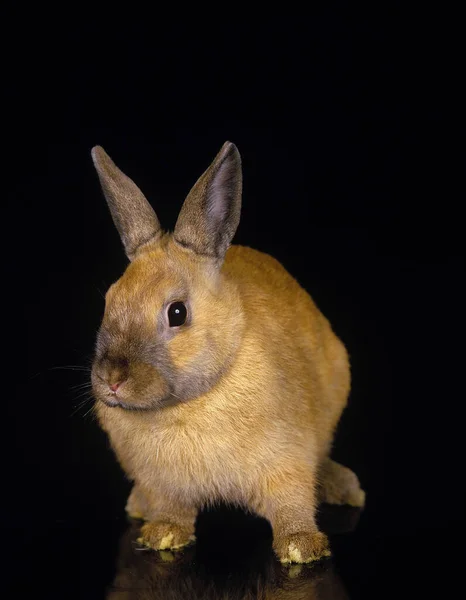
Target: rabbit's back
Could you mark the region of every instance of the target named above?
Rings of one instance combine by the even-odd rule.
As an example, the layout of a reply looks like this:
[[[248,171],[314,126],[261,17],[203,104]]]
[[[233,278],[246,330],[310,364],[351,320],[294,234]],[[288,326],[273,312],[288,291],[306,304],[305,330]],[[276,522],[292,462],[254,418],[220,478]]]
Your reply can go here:
[[[239,290],[246,319],[246,327],[252,340],[267,352],[269,359],[268,367],[282,374],[283,395],[290,398],[285,409],[287,417],[301,419],[310,419],[323,453],[325,453],[341,413],[346,404],[350,386],[350,375],[348,354],[344,345],[334,333],[330,324],[309,295],[283,266],[280,262],[271,256],[248,247],[234,245],[228,250],[223,270],[226,275],[234,280]]]

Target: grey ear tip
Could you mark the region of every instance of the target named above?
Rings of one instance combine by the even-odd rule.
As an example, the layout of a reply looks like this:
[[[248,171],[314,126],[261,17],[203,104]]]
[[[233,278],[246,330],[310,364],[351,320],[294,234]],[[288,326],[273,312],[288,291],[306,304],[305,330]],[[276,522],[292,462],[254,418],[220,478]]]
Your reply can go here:
[[[241,160],[240,154],[238,149],[236,145],[232,142],[230,141],[226,141],[223,145],[222,147],[221,154],[223,158],[231,157],[235,157],[237,160]]]
[[[92,159],[94,163],[95,164],[96,164],[101,161],[107,156],[105,151],[102,146],[98,145],[97,145],[92,148],[91,153]]]
[[[232,142],[227,140],[223,145],[223,149],[227,151],[237,150],[237,149],[236,145]]]

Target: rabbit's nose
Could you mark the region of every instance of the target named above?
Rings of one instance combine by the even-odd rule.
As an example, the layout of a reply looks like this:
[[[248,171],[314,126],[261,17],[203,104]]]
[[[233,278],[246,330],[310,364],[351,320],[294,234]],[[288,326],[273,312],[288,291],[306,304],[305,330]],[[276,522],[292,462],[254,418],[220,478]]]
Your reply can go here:
[[[114,361],[109,364],[104,364],[104,378],[112,394],[116,394],[116,393],[122,385],[128,378],[128,365],[122,361]]]

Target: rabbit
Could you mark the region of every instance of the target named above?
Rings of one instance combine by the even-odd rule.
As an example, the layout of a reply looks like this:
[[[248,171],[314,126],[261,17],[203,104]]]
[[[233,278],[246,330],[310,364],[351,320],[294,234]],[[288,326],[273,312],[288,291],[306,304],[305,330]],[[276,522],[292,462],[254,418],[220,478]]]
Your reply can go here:
[[[331,555],[328,538],[316,525],[316,511],[319,501],[363,507],[365,495],[354,472],[329,458],[336,426],[346,405],[351,383],[348,352],[309,295],[275,258],[251,248],[231,244],[240,220],[242,189],[241,157],[235,145],[227,141],[186,197],[172,233],[163,230],[152,207],[134,182],[120,171],[101,146],[92,148],[92,157],[106,200],[130,263],[120,279],[111,285],[105,296],[105,310],[96,341],[91,377],[97,417],[123,470],[134,484],[125,508],[130,516],[145,520],[138,542],[155,550],[178,550],[195,541],[195,522],[199,509],[221,501],[239,506],[268,520],[273,529],[273,548],[281,563],[309,563]]]

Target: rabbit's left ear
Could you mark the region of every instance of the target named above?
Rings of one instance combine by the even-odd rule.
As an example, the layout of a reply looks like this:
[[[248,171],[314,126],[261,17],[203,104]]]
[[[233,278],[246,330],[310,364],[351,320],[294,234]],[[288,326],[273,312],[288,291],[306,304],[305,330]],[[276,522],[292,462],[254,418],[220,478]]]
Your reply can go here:
[[[97,146],[92,149],[92,158],[100,180],[101,186],[108,204],[113,220],[122,240],[128,258],[132,260],[140,246],[159,237],[162,231],[159,221],[153,209],[137,185],[118,168],[102,147]]]
[[[193,187],[187,197],[180,212],[174,231],[174,238],[179,244],[192,250],[197,254],[209,256],[217,260],[222,261],[236,231],[240,218],[242,185],[241,158],[235,145],[230,142],[226,142],[210,166],[198,180]]]

